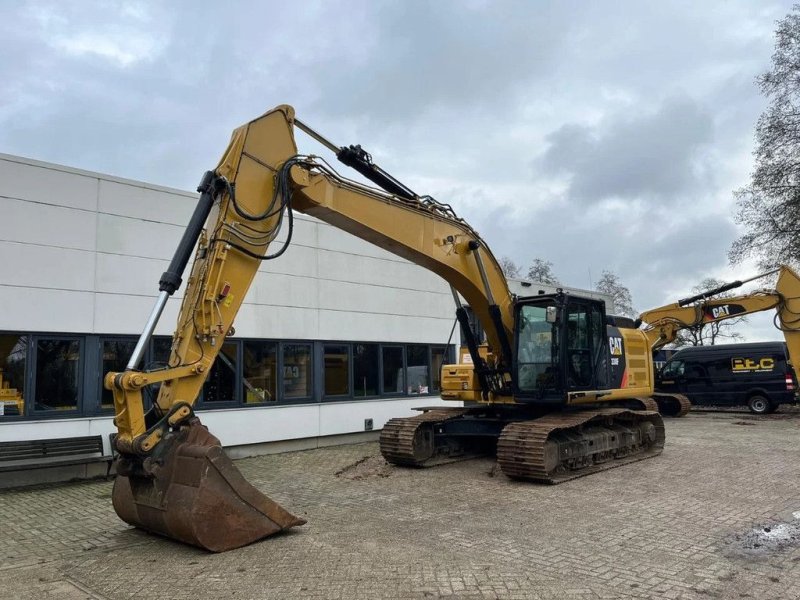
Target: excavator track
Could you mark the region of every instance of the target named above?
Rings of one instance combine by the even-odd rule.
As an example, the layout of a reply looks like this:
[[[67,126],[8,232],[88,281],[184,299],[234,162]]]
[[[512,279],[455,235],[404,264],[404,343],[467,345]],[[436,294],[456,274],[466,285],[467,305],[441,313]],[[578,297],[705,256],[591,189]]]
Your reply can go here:
[[[653,398],[649,397],[638,397],[630,399],[630,402],[638,403],[638,406],[631,407],[635,410],[643,410],[650,411],[659,412],[659,405]]]
[[[380,434],[380,451],[388,462],[403,466],[427,467],[472,457],[450,441],[437,447],[434,432],[435,424],[460,417],[470,411],[454,407],[429,410],[413,417],[393,418],[386,423]]]
[[[659,412],[664,416],[677,418],[682,417],[689,413],[692,406],[689,398],[684,395],[678,394],[654,393],[653,397],[657,403]]]
[[[511,478],[554,484],[655,456],[661,453],[665,439],[664,422],[657,412],[622,409],[603,409],[596,411],[587,411],[554,414],[531,420],[511,423],[504,428],[497,443],[497,460],[503,472]]]

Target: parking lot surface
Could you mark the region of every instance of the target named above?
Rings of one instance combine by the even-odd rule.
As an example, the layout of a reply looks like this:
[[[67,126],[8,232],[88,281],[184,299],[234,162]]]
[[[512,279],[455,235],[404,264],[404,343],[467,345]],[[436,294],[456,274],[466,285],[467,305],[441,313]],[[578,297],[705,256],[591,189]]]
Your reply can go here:
[[[495,470],[492,459],[477,459],[418,471],[385,466],[374,442],[240,460],[235,463],[254,485],[309,522],[306,526],[235,551],[215,555],[132,529],[117,518],[111,506],[111,482],[95,481],[0,492],[0,597],[17,599],[34,598],[365,598],[799,598],[800,591],[800,411],[762,417],[740,413],[692,413],[683,419],[667,420],[667,445],[661,456],[555,486],[513,482]]]

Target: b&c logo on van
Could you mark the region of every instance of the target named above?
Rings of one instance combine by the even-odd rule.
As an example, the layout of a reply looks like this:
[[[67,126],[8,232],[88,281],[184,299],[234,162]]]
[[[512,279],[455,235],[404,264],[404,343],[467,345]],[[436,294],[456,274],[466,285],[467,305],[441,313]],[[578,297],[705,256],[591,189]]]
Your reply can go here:
[[[772,371],[775,367],[775,359],[768,357],[758,359],[744,358],[731,358],[732,370],[734,373],[741,372],[751,372]]]
[[[610,353],[613,356],[620,356],[623,354],[622,347],[622,337],[609,337],[609,341]]]

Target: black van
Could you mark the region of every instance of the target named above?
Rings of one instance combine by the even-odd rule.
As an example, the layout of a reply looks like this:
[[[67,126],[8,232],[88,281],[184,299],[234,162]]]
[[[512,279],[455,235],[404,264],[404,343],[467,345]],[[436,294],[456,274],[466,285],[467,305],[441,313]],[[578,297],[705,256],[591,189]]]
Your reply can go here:
[[[673,355],[656,375],[655,383],[656,391],[685,394],[695,406],[748,406],[751,412],[761,414],[774,412],[781,403],[797,403],[795,392],[797,385],[796,379],[787,359],[786,343],[782,342],[755,343],[689,347],[681,349]]]

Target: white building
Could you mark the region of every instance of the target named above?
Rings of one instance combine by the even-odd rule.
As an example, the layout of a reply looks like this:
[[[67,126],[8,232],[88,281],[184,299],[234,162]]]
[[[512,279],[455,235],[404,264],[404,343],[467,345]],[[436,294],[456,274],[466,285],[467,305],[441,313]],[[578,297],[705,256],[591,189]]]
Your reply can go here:
[[[438,405],[439,365],[455,358],[458,330],[446,350],[454,324],[454,306],[449,287],[441,278],[392,254],[312,218],[297,214],[292,245],[281,258],[263,263],[237,319],[235,337],[227,341],[198,402],[202,420],[236,457],[264,450],[261,444],[283,442],[279,447],[306,447],[353,439],[352,434],[381,428],[388,418],[412,414],[412,407]],[[108,370],[122,370],[156,299],[159,278],[171,258],[196,202],[196,194],[0,154],[0,367],[7,389],[1,393],[0,442],[101,435],[109,454],[108,434],[113,433],[110,393],[102,389],[102,375]],[[169,303],[144,362],[154,365],[165,360],[180,304],[180,290]],[[515,293],[528,294],[520,282],[512,282]]]

